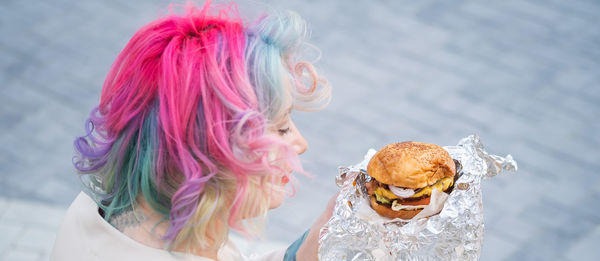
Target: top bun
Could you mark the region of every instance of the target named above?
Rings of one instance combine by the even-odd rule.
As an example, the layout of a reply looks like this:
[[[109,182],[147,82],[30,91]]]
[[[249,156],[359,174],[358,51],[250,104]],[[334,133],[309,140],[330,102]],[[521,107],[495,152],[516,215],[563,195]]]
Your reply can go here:
[[[368,175],[385,184],[401,187],[416,189],[425,187],[435,183],[442,178],[451,177],[455,175],[455,164],[448,152],[438,145],[419,142],[410,142],[405,142],[389,144],[377,152],[368,163],[367,169]]]

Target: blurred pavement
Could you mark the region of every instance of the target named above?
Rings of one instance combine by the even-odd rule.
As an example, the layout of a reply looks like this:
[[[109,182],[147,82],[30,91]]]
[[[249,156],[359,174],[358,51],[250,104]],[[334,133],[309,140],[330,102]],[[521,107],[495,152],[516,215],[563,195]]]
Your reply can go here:
[[[271,1],[271,6],[298,11],[306,19],[312,31],[312,42],[322,50],[322,58],[317,65],[333,85],[333,101],[327,109],[314,113],[295,112],[292,117],[309,143],[309,150],[301,157],[314,178],[298,177],[297,194],[271,213],[267,229],[267,246],[289,244],[304,232],[322,211],[328,199],[337,189],[333,181],[338,166],[357,163],[369,148],[378,148],[395,141],[414,140],[452,146],[463,137],[477,132],[490,153],[501,155],[512,154],[519,164],[519,171],[484,181],[483,187],[486,229],[482,260],[600,260],[600,213],[596,208],[600,203],[600,93],[600,1],[522,1]],[[62,215],[80,188],[71,163],[73,137],[84,133],[84,122],[90,109],[98,103],[102,81],[116,55],[139,27],[153,19],[166,8],[168,1],[71,1],[67,0],[35,1],[3,0],[0,4],[0,203],[0,260],[45,260]],[[265,9],[252,2],[241,2],[242,10]]]

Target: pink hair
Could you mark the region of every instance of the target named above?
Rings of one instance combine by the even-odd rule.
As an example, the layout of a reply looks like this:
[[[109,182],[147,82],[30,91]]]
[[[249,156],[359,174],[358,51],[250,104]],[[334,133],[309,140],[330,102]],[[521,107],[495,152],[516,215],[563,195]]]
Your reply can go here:
[[[99,106],[91,112],[87,135],[76,139],[75,146],[80,155],[74,164],[80,171],[86,173],[100,173],[104,180],[104,186],[110,196],[110,206],[104,206],[108,216],[134,203],[136,195],[141,192],[152,208],[170,219],[170,226],[164,238],[172,242],[186,236],[180,234],[201,221],[214,218],[219,209],[206,207],[201,204],[208,185],[215,199],[213,203],[225,194],[224,186],[215,181],[223,178],[234,181],[236,188],[232,198],[230,194],[228,223],[233,229],[244,230],[239,221],[247,216],[247,206],[264,205],[261,200],[248,196],[252,188],[249,179],[255,177],[263,180],[290,174],[284,171],[284,167],[303,172],[294,150],[279,138],[266,134],[266,126],[280,111],[289,109],[281,101],[285,95],[297,95],[301,92],[311,99],[315,97],[316,74],[310,64],[300,62],[293,73],[290,55],[298,45],[282,44],[302,42],[303,21],[295,15],[288,16],[287,25],[279,20],[262,19],[255,28],[248,28],[243,25],[234,5],[224,7],[216,14],[210,13],[210,0],[201,8],[197,8],[191,3],[187,4],[183,15],[170,15],[142,27],[132,38],[118,56],[105,79]],[[307,90],[285,90],[283,82],[286,74],[292,78],[293,86],[297,86],[305,68],[312,76],[311,87]]]

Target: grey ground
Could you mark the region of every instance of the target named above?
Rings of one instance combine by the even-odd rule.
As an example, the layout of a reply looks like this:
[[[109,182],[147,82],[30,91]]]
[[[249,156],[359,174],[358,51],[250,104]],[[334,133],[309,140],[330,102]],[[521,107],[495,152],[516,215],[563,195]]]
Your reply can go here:
[[[368,148],[377,148],[394,141],[415,140],[453,146],[461,138],[477,132],[490,153],[501,155],[512,154],[519,164],[519,171],[485,181],[483,186],[486,229],[482,260],[600,260],[600,213],[597,209],[600,204],[600,122],[600,2],[594,1],[391,1],[271,1],[274,7],[296,10],[305,17],[312,29],[312,42],[323,51],[318,66],[333,85],[333,99],[328,109],[315,113],[294,113],[294,119],[309,143],[309,149],[303,157],[305,168],[314,174],[314,179],[301,177],[297,195],[271,214],[267,230],[267,240],[288,244],[303,233],[323,209],[328,198],[337,191],[333,181],[337,166],[357,163]],[[112,61],[137,28],[154,18],[167,6],[168,1],[36,1],[5,0],[0,3],[0,187],[0,260],[40,260],[46,255],[63,212],[80,188],[71,164],[73,137],[82,134],[87,113],[98,101],[102,81]],[[265,9],[251,2],[242,4],[243,10]]]

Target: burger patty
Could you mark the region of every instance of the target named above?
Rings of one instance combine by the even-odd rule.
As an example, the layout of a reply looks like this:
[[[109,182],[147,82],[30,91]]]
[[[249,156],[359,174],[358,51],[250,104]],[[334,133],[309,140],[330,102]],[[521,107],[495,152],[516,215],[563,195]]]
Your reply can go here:
[[[396,199],[397,203],[410,202],[418,201],[422,199],[430,197],[433,187],[441,191],[448,193],[452,191],[454,182],[454,177],[447,177],[429,186],[423,188],[415,189],[415,193],[412,197],[404,198],[399,197],[391,192],[387,184],[381,183],[373,178],[370,182],[365,183],[366,188],[369,195],[375,195],[376,200],[378,203],[391,206],[393,201]]]

